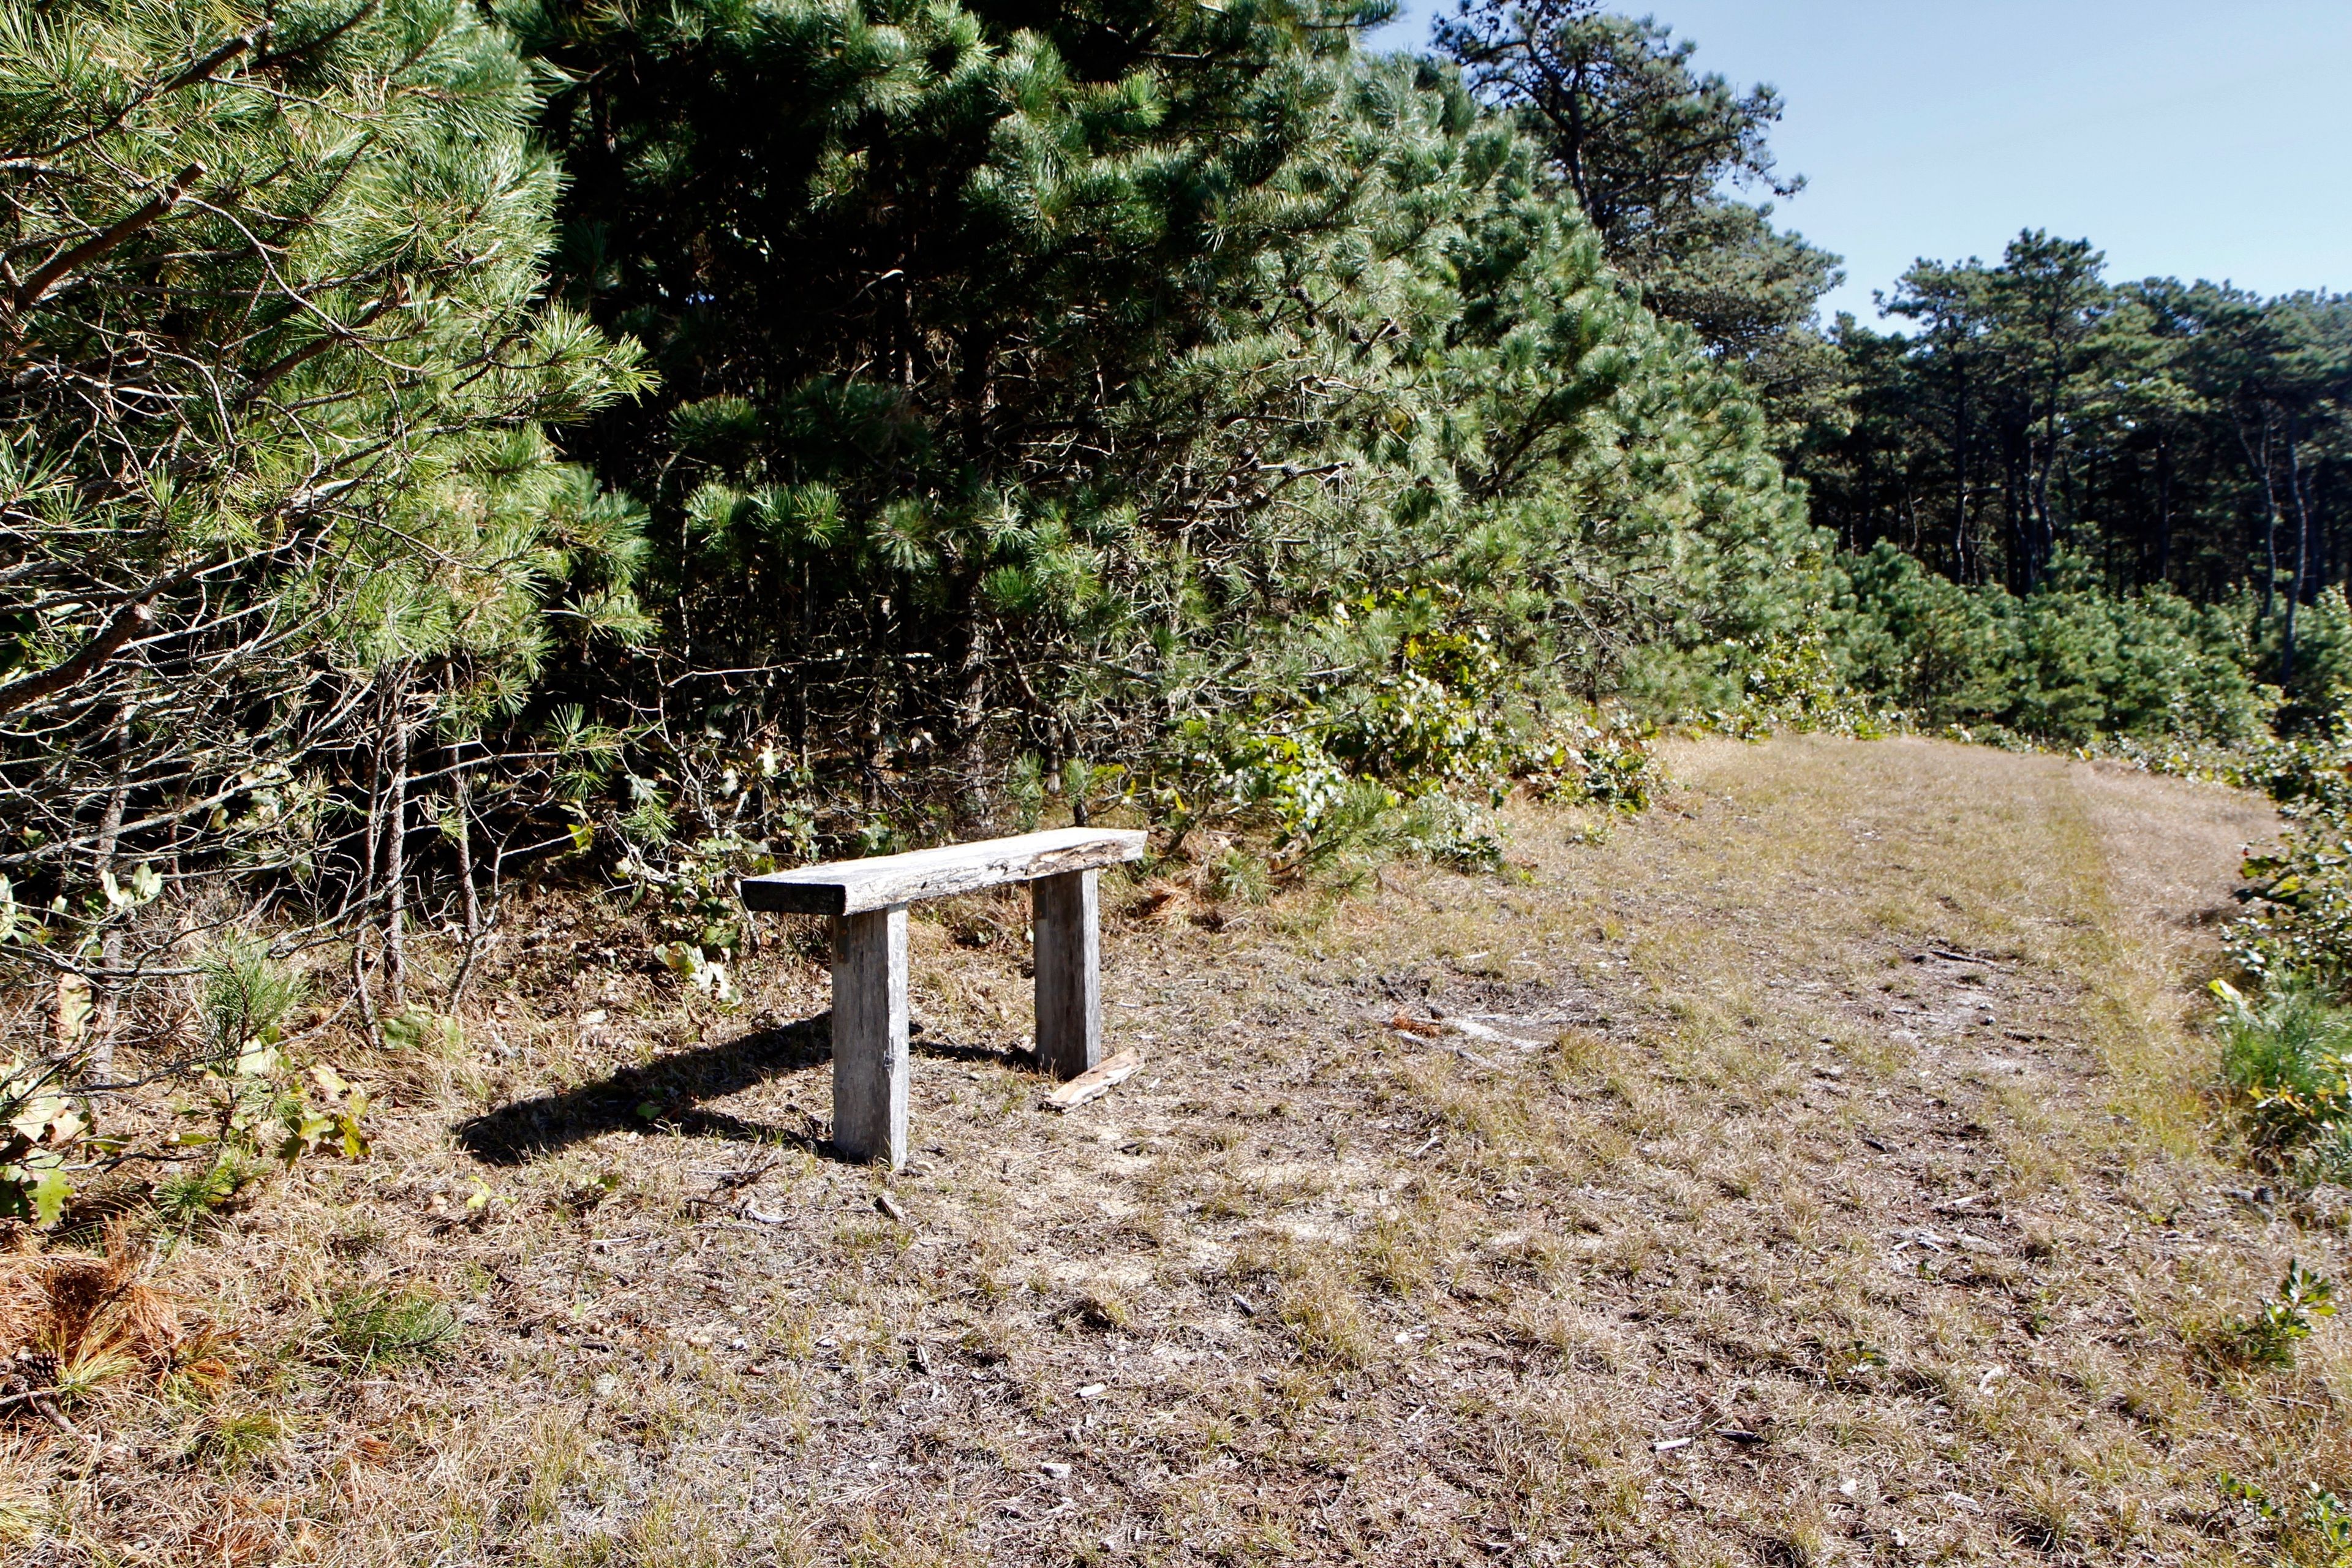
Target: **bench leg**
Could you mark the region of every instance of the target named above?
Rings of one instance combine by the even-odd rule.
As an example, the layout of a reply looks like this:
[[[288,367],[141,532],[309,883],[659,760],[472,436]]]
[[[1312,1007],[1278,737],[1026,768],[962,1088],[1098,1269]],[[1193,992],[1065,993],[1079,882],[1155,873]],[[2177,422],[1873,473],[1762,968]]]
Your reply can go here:
[[[898,1167],[906,1159],[908,1134],[908,1037],[907,910],[903,905],[835,919],[833,969],[834,1143],[845,1158]]]
[[[1101,1056],[1097,872],[1090,869],[1037,879],[1033,884],[1036,1047],[1040,1067],[1062,1079],[1071,1079],[1098,1065]]]

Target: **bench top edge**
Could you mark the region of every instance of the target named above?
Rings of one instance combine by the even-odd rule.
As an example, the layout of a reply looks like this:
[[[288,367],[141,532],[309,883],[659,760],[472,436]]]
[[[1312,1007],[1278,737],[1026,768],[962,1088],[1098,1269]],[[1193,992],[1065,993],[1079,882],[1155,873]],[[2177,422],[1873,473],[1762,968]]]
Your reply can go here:
[[[747,900],[758,897],[757,890],[835,890],[853,901],[858,890],[880,884],[903,885],[912,900],[939,895],[922,890],[924,882],[944,877],[961,885],[940,891],[961,891],[1141,858],[1146,849],[1147,833],[1131,829],[1065,828],[792,868],[742,879]]]

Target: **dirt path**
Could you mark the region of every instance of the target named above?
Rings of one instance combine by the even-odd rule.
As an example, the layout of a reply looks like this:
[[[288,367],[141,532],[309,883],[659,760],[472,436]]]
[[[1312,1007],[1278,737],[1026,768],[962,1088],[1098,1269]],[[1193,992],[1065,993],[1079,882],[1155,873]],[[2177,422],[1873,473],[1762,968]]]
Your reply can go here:
[[[2217,1382],[2190,1348],[2211,1324],[2251,1310],[2293,1256],[2341,1279],[2348,1262],[2340,1220],[2241,1195],[2249,1179],[2202,1152],[2210,1049],[2183,1030],[2243,844],[2272,826],[2242,796],[2066,762],[1917,742],[1681,747],[1675,794],[1594,845],[1591,817],[1520,810],[1510,879],[1391,868],[1356,895],[1213,910],[1171,889],[1133,891],[1106,953],[1110,1036],[1152,1063],[1109,1100],[1058,1119],[1002,1051],[1025,1026],[1018,904],[972,900],[917,929],[916,1166],[892,1186],[906,1224],[876,1211],[877,1178],[817,1159],[791,1142],[825,1105],[822,1035],[788,1026],[822,1007],[823,974],[787,949],[754,972],[750,1020],[642,1014],[643,980],[591,965],[563,992],[515,984],[470,1057],[414,1080],[401,1150],[263,1205],[202,1266],[258,1346],[291,1341],[333,1291],[423,1282],[458,1300],[467,1331],[456,1362],[330,1380],[277,1352],[290,1436],[232,1473],[195,1468],[166,1510],[142,1489],[88,1491],[55,1561],[140,1535],[173,1561],[240,1506],[257,1542],[327,1542],[326,1560],[451,1563],[1385,1563],[2277,1562],[2283,1538],[2218,1478],[2287,1499],[2313,1480],[2352,1492],[2352,1332],[2325,1327],[2295,1373]],[[140,1460],[158,1475],[213,1414],[147,1415]]]

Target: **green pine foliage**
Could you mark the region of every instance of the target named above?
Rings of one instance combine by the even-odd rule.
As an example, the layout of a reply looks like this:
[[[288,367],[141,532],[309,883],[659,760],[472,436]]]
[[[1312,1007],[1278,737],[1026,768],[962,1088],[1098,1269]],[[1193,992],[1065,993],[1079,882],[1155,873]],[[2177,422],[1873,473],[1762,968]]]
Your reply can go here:
[[[0,1072],[0,1101],[19,1131],[0,1181],[53,1219],[85,1116],[43,1110],[58,1087],[115,1077],[114,1048],[165,976],[203,967],[192,945],[249,900],[280,897],[294,926],[344,931],[391,904],[408,835],[409,740],[430,725],[452,742],[522,704],[550,647],[640,626],[629,591],[638,514],[558,460],[543,428],[644,389],[639,356],[542,292],[559,170],[528,135],[538,91],[510,37],[459,0],[193,6],[146,0],[66,0],[0,11],[0,981],[61,988],[50,1039]],[[215,1050],[161,1036],[145,1066],[161,1073],[227,1072],[236,1120],[288,1070],[257,1031]]]
[[[1833,643],[1843,675],[1850,684],[1903,710],[1921,727],[2001,731],[2037,741],[2079,746],[2106,735],[2157,736],[2236,745],[2263,735],[2278,696],[2254,683],[2244,622],[2223,605],[2201,609],[2162,589],[2127,596],[2105,592],[2076,569],[2043,591],[2018,596],[1998,584],[1964,586],[1927,570],[1915,558],[1882,541],[1866,555],[1846,558]]]
[[[1837,365],[1813,322],[1819,300],[1838,280],[1838,258],[1773,226],[1771,203],[1740,199],[1742,194],[1785,198],[1803,189],[1804,178],[1780,174],[1768,138],[1784,106],[1769,86],[1738,93],[1723,77],[1692,68],[1696,46],[1654,16],[1616,14],[1594,0],[1465,0],[1436,26],[1436,48],[1461,64],[1478,96],[1511,118],[1540,149],[1549,173],[1592,224],[1612,265],[1642,287],[1646,305],[1663,318],[1688,325],[1717,360],[1733,367],[1778,421],[1792,425],[1832,407]]]
[[[1961,584],[2000,583],[2021,595],[2056,584],[2067,561],[2111,593],[2165,587],[2203,605],[2252,595],[2262,677],[2289,694],[2292,720],[2320,716],[2301,658],[2302,623],[2322,593],[2346,580],[2352,501],[2346,481],[2347,399],[2352,399],[2352,300],[2316,291],[2266,300],[2227,286],[2158,279],[2113,284],[2092,244],[2029,230],[2010,244],[1999,264],[1919,261],[1885,300],[1904,336],[1840,319],[1832,334],[1847,391],[1795,443],[1791,468],[1809,484],[1814,520],[1857,553],[1885,540]]]
[[[1517,783],[1629,803],[1654,775],[1640,728],[1597,708],[1644,648],[1776,636],[1790,619],[1780,575],[1822,555],[1745,384],[1691,331],[1649,311],[1538,143],[1438,62],[1358,52],[1359,8],[1328,0],[1111,0],[1026,11],[897,0],[682,0],[661,8],[446,0],[192,9],[144,0],[64,0],[0,18],[0,337],[9,414],[0,470],[0,952],[61,982],[54,1047],[8,1068],[16,1110],[63,1106],[7,1154],[27,1192],[88,1129],[59,1087],[108,1075],[145,973],[197,967],[182,915],[215,882],[303,934],[346,939],[359,1026],[387,1047],[443,1037],[516,869],[572,862],[658,888],[663,960],[723,1005],[740,927],[721,894],[737,866],[1035,821],[1052,785],[1076,816],[1124,804],[1175,820],[1227,813],[1301,867],[1377,844],[1483,865],[1500,854],[1481,807]],[[262,1027],[169,1069],[236,1079],[216,1096],[242,1149],[291,1063]],[[282,953],[232,931],[217,949],[297,984]],[[459,935],[429,975],[411,948],[424,921]]]
[[[262,837],[290,820],[287,794],[331,790],[317,766],[343,742],[355,700],[387,670],[439,666],[452,710],[512,708],[532,678],[558,613],[572,622],[628,626],[628,526],[558,464],[540,428],[642,388],[635,355],[539,293],[558,172],[525,136],[535,93],[512,42],[456,0],[255,8],[75,0],[0,16],[0,236],[10,274],[0,325],[6,418],[0,461],[0,787],[14,811],[0,872],[64,891],[156,845],[241,824]],[[280,836],[261,861],[316,857]]]
[[[663,373],[662,392],[582,427],[573,447],[653,509],[659,656],[640,669],[579,671],[582,701],[643,708],[643,681],[697,668],[753,671],[705,691],[698,734],[666,734],[640,772],[690,811],[705,778],[765,753],[792,758],[806,788],[869,814],[938,809],[973,822],[1021,815],[1003,784],[1020,757],[1112,759],[1197,795],[1188,759],[1274,746],[1391,698],[1404,629],[1350,611],[1369,595],[1445,588],[1454,631],[1487,639],[1509,692],[1445,689],[1433,705],[1512,709],[1509,724],[1606,689],[1632,648],[1775,617],[1768,574],[1812,543],[1746,393],[1609,270],[1594,233],[1550,180],[1539,150],[1429,62],[1354,55],[1345,9],[1258,3],[1075,7],[1011,20],[984,8],[856,4],[690,5],[647,14],[514,6],[505,14],[575,87],[552,98],[545,126],[571,168],[562,288],[604,324],[643,336]],[[730,822],[752,829],[795,803],[775,791]],[[1369,753],[1333,765],[1371,778],[1397,771]]]

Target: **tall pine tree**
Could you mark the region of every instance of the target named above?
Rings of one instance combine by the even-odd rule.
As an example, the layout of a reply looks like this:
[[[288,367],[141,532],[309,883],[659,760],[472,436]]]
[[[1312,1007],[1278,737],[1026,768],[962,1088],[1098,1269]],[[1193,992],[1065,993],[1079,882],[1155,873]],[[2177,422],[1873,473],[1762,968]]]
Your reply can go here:
[[[506,13],[571,85],[551,101],[547,133],[575,174],[566,202],[565,287],[603,322],[646,337],[665,375],[656,408],[617,410],[571,436],[573,450],[653,504],[667,616],[662,682],[700,668],[751,672],[706,690],[698,711],[737,756],[772,742],[882,799],[952,783],[973,803],[1018,751],[1138,756],[1186,711],[1278,688],[1329,606],[1377,585],[1473,572],[1528,627],[1528,668],[1602,668],[1636,638],[1740,597],[1694,584],[1738,569],[1793,516],[1744,402],[1607,272],[1591,227],[1549,188],[1536,148],[1431,64],[1357,58],[1347,10],[1266,0],[1219,8],[1157,4],[1034,9],[776,0],[635,14],[544,3]]]

